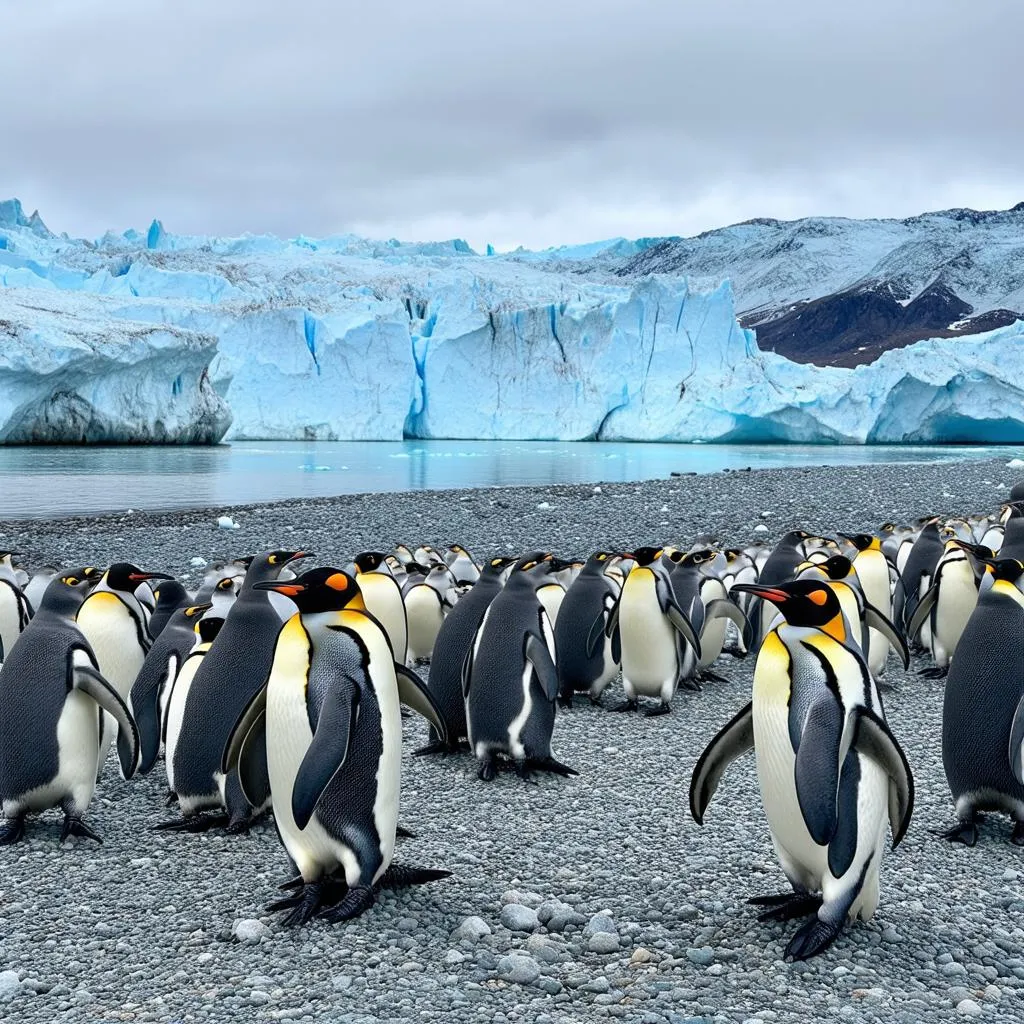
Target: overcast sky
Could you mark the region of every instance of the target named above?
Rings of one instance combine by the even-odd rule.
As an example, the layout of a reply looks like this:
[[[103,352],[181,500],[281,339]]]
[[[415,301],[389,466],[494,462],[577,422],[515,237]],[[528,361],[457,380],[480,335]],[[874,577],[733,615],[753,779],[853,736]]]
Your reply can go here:
[[[17,195],[55,230],[88,237],[161,218],[172,232],[225,234],[247,231],[318,236],[345,231],[408,239],[464,237],[475,245],[539,247],[623,235],[689,234],[755,216],[903,216],[949,206],[1003,209],[1024,199],[1021,52],[1023,0],[303,0],[0,0],[3,99],[0,105],[0,198]]]

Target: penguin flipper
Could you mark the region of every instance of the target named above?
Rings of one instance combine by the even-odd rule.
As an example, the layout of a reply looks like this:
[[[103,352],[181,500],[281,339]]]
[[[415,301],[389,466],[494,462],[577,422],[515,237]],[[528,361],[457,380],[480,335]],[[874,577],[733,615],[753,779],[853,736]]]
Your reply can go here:
[[[904,670],[908,670],[910,666],[910,653],[906,641],[899,632],[894,623],[879,610],[865,600],[865,607],[864,620],[865,624],[883,634],[900,654],[903,664]]]
[[[244,737],[240,746],[237,765],[239,785],[246,800],[252,808],[257,809],[263,807],[270,795],[270,786],[267,762],[266,730],[266,711],[265,706],[259,712]]]
[[[559,686],[556,667],[547,646],[533,633],[527,635],[524,647],[524,657],[532,665],[543,690],[549,700],[553,702],[558,698]]]
[[[861,707],[855,710],[853,746],[861,753],[870,757],[886,771],[890,779],[889,808],[890,825],[893,835],[893,847],[898,846],[906,833],[914,806],[914,780],[904,752],[884,720],[869,708]]]
[[[603,606],[594,621],[588,633],[586,644],[587,658],[593,658],[602,642],[606,624],[605,619],[605,609]]]
[[[795,765],[795,783],[798,802],[804,822],[813,841],[819,845],[828,845],[835,835],[838,821],[837,800],[841,769],[852,737],[844,726],[846,717],[842,704],[831,691],[825,691],[822,695],[815,698],[808,708],[799,737]]]
[[[162,729],[159,712],[161,694],[166,686],[171,684],[178,668],[178,655],[172,652],[162,672],[154,679],[146,680],[140,671],[140,678],[133,687],[130,694],[131,706],[134,711],[140,736],[141,758],[138,770],[140,774],[148,774],[155,764],[159,751]],[[139,681],[151,683],[148,687],[140,686]]]
[[[300,830],[306,828],[322,795],[332,779],[345,763],[357,723],[360,703],[360,689],[356,681],[346,676],[340,685],[332,686],[325,696],[310,744],[296,774],[291,799],[293,817]]]
[[[256,692],[242,712],[229,734],[221,759],[220,770],[225,776],[236,767],[240,756],[242,745],[254,723],[265,710],[267,699],[267,687],[263,686]]]
[[[98,671],[90,666],[72,661],[73,688],[86,694],[114,718],[118,726],[117,749],[123,777],[127,780],[133,777],[138,767],[140,751],[139,733],[131,713],[119,694]]]
[[[752,703],[748,703],[715,736],[700,757],[694,769],[690,790],[690,804],[691,814],[697,824],[702,825],[704,814],[726,769],[738,757],[754,747],[754,736]]]
[[[712,619],[726,619],[734,623],[744,637],[750,627],[749,621],[740,608],[729,599],[719,598],[710,602],[705,611],[705,627]]]
[[[471,681],[476,637],[475,637],[464,657],[460,674],[463,697],[464,700],[468,699]]]
[[[697,660],[700,661],[703,656],[700,641],[684,612],[673,602],[669,602],[666,609],[665,613],[669,620],[683,638],[694,650]]]
[[[920,631],[931,612],[937,600],[940,586],[936,584],[930,588],[920,599],[907,627],[907,635],[912,641]]]
[[[621,605],[621,595],[615,601],[614,605],[609,613],[605,627],[605,635],[610,638],[618,627]]]
[[[448,741],[448,730],[442,713],[428,687],[416,673],[396,662],[395,670],[400,702],[419,714],[431,724],[436,731],[441,742],[446,745]]]
[[[1011,724],[1008,751],[1011,770],[1018,781],[1024,784],[1024,697],[1018,704]]]

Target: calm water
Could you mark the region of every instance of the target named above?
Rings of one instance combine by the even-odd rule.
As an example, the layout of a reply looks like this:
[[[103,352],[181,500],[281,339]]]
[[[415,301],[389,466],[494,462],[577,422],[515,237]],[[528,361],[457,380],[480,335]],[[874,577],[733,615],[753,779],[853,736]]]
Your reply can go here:
[[[1006,460],[1024,455],[1024,448],[704,445],[602,443],[409,441],[405,442],[251,442],[207,448],[135,447],[53,448],[0,448],[0,518],[43,517],[131,509],[167,509],[206,506],[217,507],[288,498],[328,496],[350,493],[607,481],[618,482],[668,477],[672,471],[706,473],[728,469],[879,463],[953,461],[994,457]]]

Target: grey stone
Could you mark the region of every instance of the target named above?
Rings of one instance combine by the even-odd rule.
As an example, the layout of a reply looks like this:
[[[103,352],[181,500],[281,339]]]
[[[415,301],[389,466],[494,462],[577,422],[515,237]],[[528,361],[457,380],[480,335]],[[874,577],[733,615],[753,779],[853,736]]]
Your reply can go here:
[[[236,941],[243,944],[259,944],[272,935],[271,929],[261,921],[254,919],[237,919],[233,924],[231,934]]]
[[[982,1015],[983,1011],[982,1007],[972,999],[966,999],[959,1002],[956,1007],[958,1013],[965,1016],[974,1017],[978,1017]]]
[[[600,933],[613,934],[618,935],[618,930],[611,916],[607,912],[602,912],[592,916],[583,931],[584,938],[589,938],[594,935]]]
[[[520,904],[511,903],[502,907],[500,914],[501,923],[511,931],[532,932],[538,928],[539,924],[537,911]]]
[[[490,926],[481,918],[477,916],[472,916],[465,919],[452,933],[452,937],[455,941],[466,940],[475,942],[492,933]]]
[[[498,975],[507,980],[520,984],[531,984],[541,976],[541,970],[539,964],[531,957],[520,954],[512,954],[501,959],[497,965]]]
[[[710,966],[714,959],[714,951],[711,947],[706,946],[698,948],[686,948],[686,957],[692,963],[699,966]]]
[[[601,954],[608,954],[618,952],[620,948],[619,938],[617,933],[602,932],[597,932],[589,938],[587,947],[589,951]]]

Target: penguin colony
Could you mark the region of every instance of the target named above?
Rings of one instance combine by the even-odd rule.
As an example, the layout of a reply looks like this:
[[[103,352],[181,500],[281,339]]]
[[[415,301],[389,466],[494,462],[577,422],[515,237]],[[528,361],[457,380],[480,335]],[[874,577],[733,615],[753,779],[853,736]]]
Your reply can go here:
[[[691,772],[690,812],[700,825],[732,761],[753,749],[761,798],[777,857],[792,891],[753,898],[763,921],[805,920],[786,948],[787,959],[802,960],[827,950],[849,918],[870,919],[878,904],[886,832],[898,846],[914,810],[914,776],[884,711],[885,667],[890,655],[909,665],[909,644],[934,662],[921,673],[945,681],[942,757],[958,823],[937,835],[973,847],[983,811],[1011,816],[1014,845],[1024,843],[1024,504],[1012,501],[992,514],[953,520],[929,517],[906,526],[887,523],[872,534],[821,537],[793,529],[774,547],[727,548],[704,536],[688,548],[645,546],[569,562],[542,551],[476,562],[462,546],[362,552],[343,567],[295,568],[310,552],[278,549],[214,567],[194,594],[166,575],[125,563],[42,571],[31,578],[0,551],[0,846],[23,838],[28,814],[59,807],[67,836],[101,840],[84,820],[112,745],[124,779],[162,768],[176,816],[158,829],[241,833],[269,810],[294,871],[271,908],[289,925],[349,919],[368,910],[381,887],[416,885],[444,878],[449,872],[396,862],[403,705],[427,720],[430,736],[418,756],[469,750],[486,782],[506,765],[530,782],[537,772],[576,775],[551,749],[557,710],[584,694],[595,705],[620,676],[623,694],[611,711],[666,715],[678,686],[694,690],[724,678],[713,669],[723,654],[756,657],[752,698],[712,739]],[[430,662],[428,683],[416,670]]]

